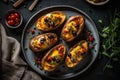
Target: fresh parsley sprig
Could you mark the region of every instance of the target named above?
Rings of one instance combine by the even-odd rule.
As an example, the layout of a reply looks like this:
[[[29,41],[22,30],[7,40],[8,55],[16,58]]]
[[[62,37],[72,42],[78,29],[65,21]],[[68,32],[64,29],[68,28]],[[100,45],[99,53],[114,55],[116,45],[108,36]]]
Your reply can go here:
[[[104,70],[107,68],[113,68],[112,63],[112,62],[116,62],[116,61],[120,62],[120,13],[116,12],[115,13],[109,25],[108,26],[103,28],[101,33],[100,34],[103,39],[104,37],[104,42],[102,42],[102,47],[101,54],[107,57],[109,58],[107,59],[109,59],[104,68]]]

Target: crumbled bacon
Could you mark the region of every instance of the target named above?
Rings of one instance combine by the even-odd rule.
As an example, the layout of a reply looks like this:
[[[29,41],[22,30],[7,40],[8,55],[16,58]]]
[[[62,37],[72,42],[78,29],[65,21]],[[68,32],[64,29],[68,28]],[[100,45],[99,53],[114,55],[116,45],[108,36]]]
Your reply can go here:
[[[30,31],[33,35],[35,32],[35,30],[34,29],[30,29]]]
[[[92,35],[93,36],[89,36],[88,39],[89,42],[93,42],[94,40],[94,36]]]

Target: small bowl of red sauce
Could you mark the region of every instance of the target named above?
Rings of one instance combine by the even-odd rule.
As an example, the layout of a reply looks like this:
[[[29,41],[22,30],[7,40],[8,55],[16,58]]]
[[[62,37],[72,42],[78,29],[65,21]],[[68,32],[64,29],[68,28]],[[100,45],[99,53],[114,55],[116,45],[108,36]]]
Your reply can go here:
[[[12,9],[13,10],[9,10],[6,14],[5,17],[5,21],[6,25],[10,28],[16,28],[20,27],[23,21],[23,18],[21,13],[16,10]]]

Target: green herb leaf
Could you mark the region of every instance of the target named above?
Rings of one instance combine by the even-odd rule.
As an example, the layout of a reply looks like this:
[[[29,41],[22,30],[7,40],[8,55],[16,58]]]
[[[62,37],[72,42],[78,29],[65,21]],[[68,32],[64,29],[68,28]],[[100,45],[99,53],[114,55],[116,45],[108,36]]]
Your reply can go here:
[[[72,26],[69,27],[70,33],[71,35],[73,31],[73,30]]]
[[[106,67],[112,69],[113,67],[113,66],[108,64],[107,66],[106,64]]]
[[[102,31],[102,32],[109,33],[109,27],[104,27]]]
[[[103,49],[106,50],[106,46],[104,45],[102,45]]]
[[[50,65],[54,65],[54,61],[52,61],[51,60]]]
[[[54,23],[57,23],[58,22],[58,18],[55,18],[54,21]]]
[[[107,36],[107,35],[108,34],[104,33],[100,35],[104,38],[108,37]]]
[[[115,14],[111,20],[112,20],[108,26],[103,28],[101,32],[102,33],[99,33],[102,38],[103,36],[104,40],[101,44],[102,44],[102,49],[100,53],[102,53],[102,55],[108,57],[108,61],[105,66],[104,69],[109,68],[113,68],[112,63],[111,65],[112,62],[110,61],[119,61],[120,59],[120,46],[119,48],[120,40],[120,34],[119,36],[120,30],[120,12],[119,14],[115,12]],[[99,20],[100,23],[103,21]]]
[[[110,57],[110,55],[106,52],[102,52],[102,54],[108,57],[109,59]]]
[[[98,22],[102,24],[103,22],[103,21],[99,19]]]
[[[120,59],[116,58],[111,59],[114,61],[118,61]]]

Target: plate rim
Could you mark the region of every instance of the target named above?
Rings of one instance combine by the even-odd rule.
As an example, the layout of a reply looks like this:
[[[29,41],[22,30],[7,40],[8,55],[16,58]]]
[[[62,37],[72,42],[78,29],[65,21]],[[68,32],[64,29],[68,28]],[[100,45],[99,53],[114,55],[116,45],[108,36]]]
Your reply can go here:
[[[30,17],[25,26],[22,32],[21,43],[22,52],[26,61],[28,65],[29,66],[36,72],[41,75],[51,79],[56,79],[56,78],[46,76],[41,74],[37,71],[31,66],[29,65],[31,64],[28,60],[25,54],[25,51],[23,46],[24,44],[23,43],[24,39],[24,35],[27,27],[28,26],[30,21],[39,13],[42,11],[49,9],[60,7],[58,8],[65,8],[63,7],[68,8],[70,8],[75,10],[83,14],[88,18],[89,18],[92,23],[93,26],[94,24],[94,28],[97,33],[96,36],[97,34],[98,42],[98,49],[97,49],[99,53],[100,43],[100,39],[98,31],[96,26],[92,18],[88,16],[85,12],[80,9],[77,8],[69,5],[53,5],[55,6],[51,6],[43,8],[42,9],[38,11]],[[74,74],[74,76],[66,77],[65,75],[65,78],[57,78],[57,79],[61,79],[59,80],[64,79],[69,79],[79,75],[88,70],[88,68],[90,68],[95,61],[98,55],[98,52],[96,56],[92,61],[93,62],[91,62],[84,68],[78,73]]]

